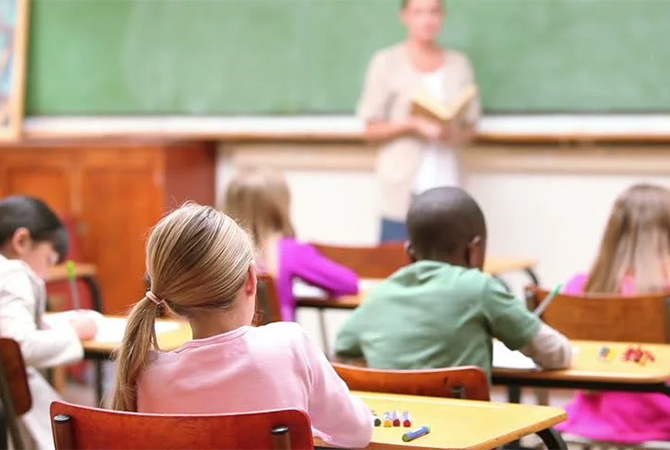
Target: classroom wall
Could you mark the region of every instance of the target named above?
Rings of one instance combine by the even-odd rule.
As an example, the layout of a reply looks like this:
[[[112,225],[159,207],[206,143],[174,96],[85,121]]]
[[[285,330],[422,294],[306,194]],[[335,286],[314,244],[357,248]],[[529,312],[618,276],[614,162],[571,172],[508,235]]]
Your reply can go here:
[[[465,187],[480,203],[486,215],[489,228],[489,254],[504,257],[530,257],[539,259],[537,271],[544,284],[548,286],[564,281],[576,271],[588,270],[598,246],[600,237],[614,199],[624,189],[635,182],[653,182],[667,185],[670,173],[670,148],[640,148],[631,146],[612,148],[569,148],[554,146],[519,148],[513,147],[472,148],[464,156],[466,175]],[[277,144],[254,148],[255,156],[245,155],[245,145],[223,147],[219,154],[219,191],[223,190],[226,178],[237,165],[254,163],[273,166],[285,171],[294,197],[292,214],[301,239],[356,244],[374,244],[377,236],[376,195],[373,171],[374,149],[359,145],[356,151],[358,168],[353,167],[345,152],[341,166],[320,164],[318,158],[307,165],[296,154],[318,154],[321,147],[315,144],[297,149]],[[329,312],[329,331],[333,336],[347,312]],[[298,317],[312,335],[316,335],[315,321],[311,311],[304,311]],[[517,293],[528,280],[523,275],[509,276]]]

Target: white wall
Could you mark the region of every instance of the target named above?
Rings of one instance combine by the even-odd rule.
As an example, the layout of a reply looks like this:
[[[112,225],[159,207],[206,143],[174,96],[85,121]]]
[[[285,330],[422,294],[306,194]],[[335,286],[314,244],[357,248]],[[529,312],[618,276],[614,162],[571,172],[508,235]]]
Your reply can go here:
[[[466,167],[465,187],[479,202],[486,215],[489,229],[489,243],[488,254],[501,257],[529,257],[538,259],[537,271],[544,285],[551,286],[564,281],[576,271],[588,270],[599,244],[600,237],[615,197],[630,184],[644,181],[667,185],[670,172],[670,151],[627,149],[616,150],[543,148],[539,149],[493,151],[474,148],[464,162]],[[284,159],[279,168],[285,170],[293,195],[293,217],[300,236],[303,240],[358,244],[372,244],[376,242],[378,227],[376,208],[376,187],[372,167],[373,153],[368,149],[360,149],[372,156],[359,168],[321,167],[317,164],[293,168],[289,158]],[[235,159],[228,150],[222,153],[219,174],[223,177],[235,167]],[[333,312],[328,314],[330,335],[334,334],[347,313]],[[316,333],[314,316],[308,310],[298,316],[312,335]],[[507,278],[517,292],[528,281],[523,275],[512,275]],[[244,147],[238,147],[233,151],[244,153]],[[308,151],[319,151],[316,147]]]

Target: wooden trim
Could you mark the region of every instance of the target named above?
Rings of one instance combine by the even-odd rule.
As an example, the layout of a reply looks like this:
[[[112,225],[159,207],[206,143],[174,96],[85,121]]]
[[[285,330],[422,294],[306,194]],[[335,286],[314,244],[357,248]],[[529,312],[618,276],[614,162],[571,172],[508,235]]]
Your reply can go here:
[[[302,143],[290,144],[283,142],[279,143],[264,143],[224,144],[221,148],[230,155],[230,160],[235,167],[248,166],[260,166],[283,170],[337,170],[370,171],[374,169],[376,157],[376,148],[362,144],[324,143],[317,145]]]
[[[628,134],[624,135],[610,134],[598,134],[590,133],[576,134],[572,133],[564,134],[511,133],[491,132],[477,132],[475,140],[475,144],[509,144],[513,143],[526,144],[552,144],[575,145],[586,145],[603,143],[622,144],[665,144],[670,143],[670,133],[654,134],[655,135],[643,134]]]
[[[463,153],[463,164],[466,175],[476,172],[523,173],[573,173],[606,174],[618,173],[627,174],[659,174],[666,175],[670,173],[670,146],[648,147],[635,145],[611,147],[586,145],[577,147],[538,146],[516,147],[510,146],[474,146]]]

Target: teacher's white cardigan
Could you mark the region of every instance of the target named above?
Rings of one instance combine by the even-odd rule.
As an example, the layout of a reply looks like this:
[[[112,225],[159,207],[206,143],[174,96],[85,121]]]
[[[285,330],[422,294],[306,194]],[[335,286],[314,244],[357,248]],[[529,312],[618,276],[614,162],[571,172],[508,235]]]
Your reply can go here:
[[[33,401],[31,410],[21,418],[24,435],[29,438],[28,448],[54,448],[50,427],[49,406],[52,401],[59,399],[58,395],[37,370],[68,364],[79,361],[83,356],[83,348],[74,329],[61,328],[57,330],[43,329],[41,319],[46,306],[46,293],[44,283],[25,263],[0,256],[0,336],[16,340],[20,345],[27,369],[29,385]]]
[[[365,122],[377,121],[400,122],[408,120],[411,113],[411,98],[421,86],[421,74],[412,66],[405,44],[399,44],[379,51],[374,55],[367,71],[364,88],[358,106],[357,115]],[[376,168],[379,182],[381,203],[380,212],[384,218],[404,221],[411,199],[412,186],[419,168],[425,142],[417,136],[409,135],[396,138],[382,144],[378,153]],[[444,91],[448,100],[455,100],[467,86],[475,84],[472,67],[467,57],[459,51],[448,49],[446,53],[444,77]],[[478,97],[470,106],[463,118],[464,123],[475,125],[482,111]]]

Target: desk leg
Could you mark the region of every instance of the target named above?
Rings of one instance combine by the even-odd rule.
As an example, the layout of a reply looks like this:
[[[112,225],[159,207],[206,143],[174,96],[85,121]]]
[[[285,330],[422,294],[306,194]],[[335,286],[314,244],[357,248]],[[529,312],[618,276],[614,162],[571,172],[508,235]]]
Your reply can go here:
[[[330,351],[326,326],[325,315],[325,308],[318,308],[318,316],[321,335],[321,339],[324,353],[328,356]]]
[[[509,385],[507,386],[508,394],[508,403],[514,403],[518,404],[521,403],[521,387],[518,385]]]
[[[536,433],[541,438],[547,449],[552,450],[567,450],[568,448],[565,442],[558,431],[553,428],[549,428]]]
[[[95,368],[95,377],[96,399],[97,403],[99,407],[103,406],[102,404],[104,391],[103,387],[104,383],[104,373],[103,369],[104,359],[97,359],[93,361]]]
[[[525,273],[529,276],[533,285],[537,286],[541,285],[538,277],[533,268],[529,267],[525,269],[524,268]]]

